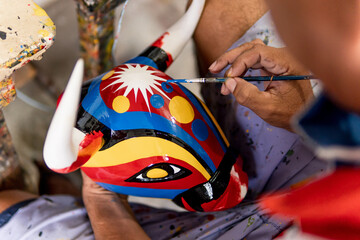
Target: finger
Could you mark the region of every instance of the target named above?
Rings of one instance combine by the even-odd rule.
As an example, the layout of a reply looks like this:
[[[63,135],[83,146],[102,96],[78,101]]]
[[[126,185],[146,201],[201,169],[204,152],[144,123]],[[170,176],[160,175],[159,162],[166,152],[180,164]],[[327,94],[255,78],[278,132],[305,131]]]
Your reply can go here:
[[[91,179],[81,170],[80,170],[82,178],[84,179],[82,180],[86,180]]]
[[[221,94],[226,95],[232,94],[231,93],[231,92],[227,86],[226,86],[224,82],[221,87]]]
[[[254,45],[264,44],[260,39],[256,39],[252,41],[241,45],[227,52],[222,55],[209,67],[209,71],[213,73],[217,73],[221,71],[230,64],[232,64],[235,59],[244,52],[254,47]]]
[[[285,51],[284,48],[274,48],[270,47],[261,53],[261,58],[260,65],[267,71],[272,73],[273,74],[279,74],[277,75],[284,74],[288,74],[289,72],[289,67],[290,62],[286,55],[284,51]]]
[[[99,185],[98,185],[85,173],[81,170],[80,173],[81,171],[82,181],[82,185],[83,189],[88,189],[99,188]]]
[[[254,85],[240,78],[229,78],[225,83],[226,87],[230,90],[236,99],[237,102],[242,105],[251,109],[256,109],[258,108],[258,104],[263,102],[264,97],[262,92]]]
[[[229,71],[227,76],[239,76],[243,73],[243,69],[250,69],[248,68],[257,69],[263,69],[272,74],[286,74],[289,70],[289,66],[285,59],[282,55],[282,49],[272,48],[267,46],[261,45],[257,45],[252,48],[246,51],[234,61],[231,68],[231,72]]]
[[[230,77],[235,77],[240,76],[246,72],[249,68],[254,68],[259,66],[254,66],[256,65],[260,62],[261,58],[259,51],[255,50],[254,51],[255,47],[249,49],[243,53],[244,54],[238,56],[234,61],[230,68],[225,72],[225,76]]]

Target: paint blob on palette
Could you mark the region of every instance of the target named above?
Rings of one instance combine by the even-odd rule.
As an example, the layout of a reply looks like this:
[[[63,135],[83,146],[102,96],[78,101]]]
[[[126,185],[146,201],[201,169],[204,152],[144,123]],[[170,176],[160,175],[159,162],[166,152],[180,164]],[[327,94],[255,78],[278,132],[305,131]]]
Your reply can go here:
[[[53,22],[49,17],[44,10],[31,0],[12,0],[10,1],[0,1],[0,75],[1,87],[0,91],[6,95],[11,95],[6,99],[1,99],[0,105],[3,106],[11,100],[11,96],[15,96],[15,91],[13,86],[13,82],[8,80],[13,72],[27,63],[32,60],[37,60],[41,59],[42,55],[54,42],[55,30],[55,26]]]

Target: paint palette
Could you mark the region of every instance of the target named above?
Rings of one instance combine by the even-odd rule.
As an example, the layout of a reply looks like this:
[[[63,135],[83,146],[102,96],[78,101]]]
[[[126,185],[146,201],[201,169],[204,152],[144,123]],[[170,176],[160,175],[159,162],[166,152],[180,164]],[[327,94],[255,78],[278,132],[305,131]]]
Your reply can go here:
[[[30,0],[12,0],[10,1],[0,1],[0,72],[0,90],[3,97],[0,102],[1,107],[6,106],[10,101],[14,99],[15,94],[15,90],[13,82],[9,78],[14,71],[32,60],[39,60],[44,52],[53,44],[55,33],[55,25],[43,9]]]

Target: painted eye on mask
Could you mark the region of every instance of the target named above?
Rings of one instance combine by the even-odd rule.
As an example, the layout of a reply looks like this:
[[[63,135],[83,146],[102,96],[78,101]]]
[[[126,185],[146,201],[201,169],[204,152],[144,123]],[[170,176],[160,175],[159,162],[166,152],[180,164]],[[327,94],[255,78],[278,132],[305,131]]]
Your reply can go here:
[[[150,166],[142,170],[126,180],[124,181],[129,182],[140,182],[144,183],[149,182],[153,183],[156,182],[162,182],[175,180],[183,178],[189,176],[192,172],[189,170],[182,167],[178,165],[165,163],[159,163]]]

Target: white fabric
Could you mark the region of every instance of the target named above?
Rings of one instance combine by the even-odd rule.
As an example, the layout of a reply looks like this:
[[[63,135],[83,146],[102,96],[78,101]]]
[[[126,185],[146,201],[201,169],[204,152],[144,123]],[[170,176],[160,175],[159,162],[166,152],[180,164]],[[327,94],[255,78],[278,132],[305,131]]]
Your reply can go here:
[[[86,210],[74,197],[68,196],[59,196],[43,196],[21,208],[14,214],[10,221],[0,228],[0,238],[3,240],[23,240],[46,239],[70,239],[89,240],[94,239],[90,223],[87,216]]]

